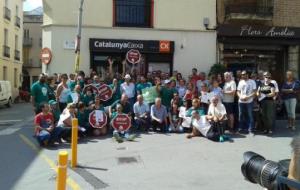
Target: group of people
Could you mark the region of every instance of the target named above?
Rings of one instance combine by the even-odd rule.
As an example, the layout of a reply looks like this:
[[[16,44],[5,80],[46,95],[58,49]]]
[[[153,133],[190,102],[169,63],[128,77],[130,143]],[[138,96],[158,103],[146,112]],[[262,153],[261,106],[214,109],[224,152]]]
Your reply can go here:
[[[260,71],[256,74],[251,74],[246,71],[238,71],[234,74],[230,72],[214,75],[207,79],[206,74],[194,68],[188,79],[184,79],[180,72],[174,71],[172,76],[161,72],[148,73],[147,76],[132,74],[124,74],[112,73],[112,68],[107,78],[103,79],[94,71],[87,77],[82,70],[76,74],[55,74],[51,76],[41,74],[38,81],[33,84],[31,88],[32,103],[35,113],[35,135],[41,146],[45,146],[70,140],[72,123],[72,118],[77,118],[79,125],[79,138],[91,135],[101,136],[111,134],[119,142],[126,140],[133,141],[136,133],[149,131],[165,133],[169,132],[188,133],[187,138],[198,136],[203,136],[211,140],[221,142],[231,139],[225,133],[226,129],[231,133],[252,133],[261,132],[270,135],[275,129],[276,112],[275,103],[279,96],[284,102],[288,118],[288,128],[295,131],[295,113],[298,91],[300,87],[299,83],[294,77],[291,71],[286,72],[286,80],[280,88],[269,72]],[[125,131],[119,131],[112,126],[112,122],[119,114],[127,114],[131,119],[131,127]],[[107,116],[108,123],[100,128],[94,128],[90,122],[90,114],[96,110]],[[108,85],[112,91],[112,96],[107,102],[100,99],[97,89],[103,84]],[[156,97],[150,102],[144,101],[144,90],[148,88],[156,89]]]

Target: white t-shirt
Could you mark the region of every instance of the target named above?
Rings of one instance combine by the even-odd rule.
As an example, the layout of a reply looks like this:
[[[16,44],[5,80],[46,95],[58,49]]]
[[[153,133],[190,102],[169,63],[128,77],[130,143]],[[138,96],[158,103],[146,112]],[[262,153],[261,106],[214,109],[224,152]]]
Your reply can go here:
[[[275,93],[278,93],[279,91],[278,83],[274,80],[269,81],[274,85],[275,89]]]
[[[224,115],[226,115],[226,111],[225,107],[222,103],[218,103],[217,106],[214,106],[212,103],[209,105],[208,112],[207,114],[211,116],[222,117]]]
[[[253,101],[253,97],[249,98],[248,100],[244,101],[241,100],[241,97],[243,97],[251,95],[256,89],[256,84],[254,80],[250,79],[246,80],[248,81],[242,80],[241,79],[238,85],[237,90],[240,91],[240,95],[239,102],[242,103],[251,103]]]
[[[228,82],[225,82],[223,89],[224,92],[233,91],[237,90],[236,89],[236,84],[234,80],[232,80]],[[231,95],[229,94],[223,93],[223,99],[222,97],[223,102],[229,103],[233,103],[234,101],[234,99],[235,95]]]
[[[125,82],[121,84],[121,92],[126,94],[128,98],[133,98],[135,95],[135,85],[133,83],[129,83],[129,84],[128,86],[126,82]]]

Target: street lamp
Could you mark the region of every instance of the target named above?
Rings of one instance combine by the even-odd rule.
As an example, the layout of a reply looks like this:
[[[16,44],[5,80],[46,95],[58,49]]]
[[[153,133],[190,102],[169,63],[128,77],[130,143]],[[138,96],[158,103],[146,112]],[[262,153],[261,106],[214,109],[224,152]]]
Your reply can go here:
[[[84,0],[80,0],[79,13],[78,20],[77,33],[75,49],[76,56],[75,61],[75,72],[77,73],[79,71],[80,59],[80,45],[81,37],[82,21],[82,16],[83,6]]]

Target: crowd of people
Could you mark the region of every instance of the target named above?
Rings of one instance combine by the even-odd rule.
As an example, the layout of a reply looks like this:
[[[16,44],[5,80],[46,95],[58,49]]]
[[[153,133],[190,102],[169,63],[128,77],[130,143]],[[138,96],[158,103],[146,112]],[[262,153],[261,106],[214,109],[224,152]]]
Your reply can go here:
[[[270,135],[276,130],[275,124],[276,116],[276,99],[281,98],[284,102],[288,119],[287,129],[296,130],[295,119],[295,114],[297,99],[297,94],[300,88],[299,82],[294,77],[291,71],[286,72],[286,80],[280,88],[269,72],[248,73],[247,71],[227,72],[206,77],[205,72],[199,72],[194,67],[190,76],[186,80],[179,72],[174,71],[172,77],[159,71],[150,73],[146,76],[123,72],[123,74],[113,73],[111,68],[107,78],[103,79],[93,71],[88,77],[82,70],[76,74],[55,74],[51,76],[41,74],[38,81],[33,84],[31,88],[32,105],[36,114],[35,119],[35,136],[42,147],[55,143],[62,143],[70,140],[71,135],[72,119],[77,117],[79,124],[79,137],[112,135],[119,143],[125,140],[133,141],[137,133],[146,133],[150,131],[164,133],[174,132],[179,133],[188,133],[186,137],[191,138],[198,136],[202,136],[214,141],[222,142],[230,139],[230,133],[262,133]],[[127,114],[131,119],[131,128],[126,131],[119,131],[113,128],[111,122],[119,114]],[[91,125],[89,117],[94,110],[101,110],[108,118],[107,124],[101,128],[95,128]],[[102,101],[96,90],[103,84],[107,84],[112,90],[112,97],[106,101]],[[145,102],[143,91],[147,88],[155,88],[157,95],[153,102]]]

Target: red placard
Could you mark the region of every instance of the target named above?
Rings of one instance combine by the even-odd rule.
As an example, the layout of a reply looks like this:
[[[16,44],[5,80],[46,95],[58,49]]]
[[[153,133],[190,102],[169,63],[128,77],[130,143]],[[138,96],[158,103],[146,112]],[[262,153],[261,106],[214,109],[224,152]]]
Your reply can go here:
[[[106,126],[107,122],[107,117],[104,111],[102,111],[102,120],[95,121],[97,120],[96,115],[96,111],[98,110],[95,110],[89,114],[89,121],[90,125],[94,128],[104,128],[102,127]]]
[[[115,129],[120,132],[127,131],[131,126],[131,121],[130,117],[126,114],[119,114],[112,120],[111,124],[112,122],[112,127]]]
[[[100,100],[105,101],[107,101],[111,99],[112,98],[112,94],[113,94],[112,90],[108,85],[104,84],[102,84],[98,89],[98,95],[100,98]]]
[[[88,88],[92,89],[93,94],[98,95],[99,91],[98,92],[98,88],[91,84],[87,85],[86,85],[83,90],[84,95],[85,94]]]
[[[139,63],[141,59],[141,55],[139,51],[134,49],[132,49],[128,51],[126,55],[126,57],[127,61],[133,64],[135,64]]]
[[[43,64],[47,65],[51,63],[52,57],[52,53],[50,49],[46,47],[42,49],[40,53],[40,59]]]

